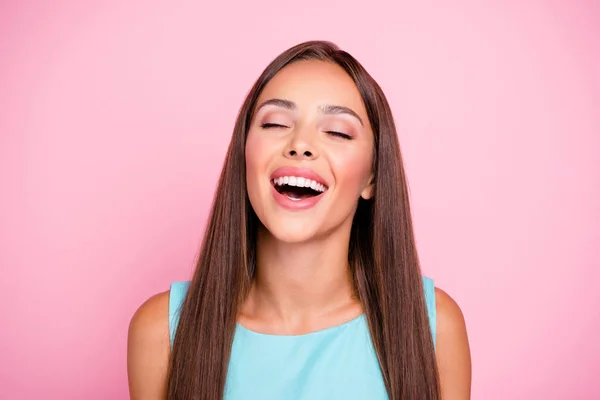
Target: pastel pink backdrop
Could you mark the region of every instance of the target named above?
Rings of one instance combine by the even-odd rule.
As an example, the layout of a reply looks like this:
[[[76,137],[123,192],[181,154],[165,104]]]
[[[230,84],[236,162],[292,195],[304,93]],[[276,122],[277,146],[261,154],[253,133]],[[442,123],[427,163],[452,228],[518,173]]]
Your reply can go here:
[[[308,1],[291,3],[268,0],[246,2],[199,2],[119,1],[3,2],[0,9],[0,296],[0,399],[126,399],[126,335],[130,316],[147,297],[190,275],[236,113],[252,82],[271,59],[287,47],[308,39],[330,39],[353,53],[382,85],[394,110],[410,180],[418,242],[424,272],[459,301],[467,320],[473,354],[473,399],[591,399],[600,397],[599,292],[600,196],[600,6],[598,2],[450,2]]]

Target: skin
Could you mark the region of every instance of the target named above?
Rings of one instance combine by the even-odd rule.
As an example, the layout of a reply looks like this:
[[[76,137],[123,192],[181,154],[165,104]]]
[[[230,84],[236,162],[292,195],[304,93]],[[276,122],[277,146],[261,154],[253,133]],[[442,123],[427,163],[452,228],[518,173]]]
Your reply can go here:
[[[357,206],[359,197],[370,198],[372,194],[372,165],[374,136],[368,123],[364,124],[368,119],[361,97],[351,78],[334,64],[307,61],[293,64],[280,71],[264,89],[257,102],[258,106],[250,128],[246,144],[247,188],[251,204],[265,228],[259,234],[257,250],[257,275],[245,305],[240,313],[239,322],[249,329],[272,334],[291,334],[306,333],[342,323],[362,314],[360,303],[353,297],[348,262],[348,245],[353,216]],[[299,212],[291,212],[280,207],[273,199],[270,178],[272,171],[283,166],[309,167],[326,181],[328,189],[315,207]],[[353,111],[356,116],[345,113],[331,115],[323,112],[327,105],[341,106]],[[273,99],[283,99],[294,103],[292,108],[269,104],[261,105]],[[263,124],[278,124],[274,127],[262,128]]]
[[[373,135],[361,97],[351,78],[338,65],[316,61],[303,61],[286,66],[267,85],[259,97],[246,143],[247,189],[251,204],[264,227],[259,233],[257,245],[257,274],[237,321],[248,329],[263,333],[286,335],[303,334],[342,324],[360,315],[363,311],[359,302],[354,298],[347,260],[349,238],[352,220],[359,198],[369,199],[373,193],[371,168],[373,153]],[[152,297],[137,310],[131,321],[128,340],[128,370],[131,399],[165,399],[169,351],[168,303],[169,293],[165,292]],[[447,400],[470,399],[471,373],[470,353],[464,317],[458,305],[447,293],[436,287],[437,325],[436,352],[443,398]],[[270,176],[275,169],[284,166],[309,167],[325,179],[328,189],[319,203],[311,209],[300,211],[284,210],[272,200]],[[344,107],[352,112],[330,113],[331,105]]]

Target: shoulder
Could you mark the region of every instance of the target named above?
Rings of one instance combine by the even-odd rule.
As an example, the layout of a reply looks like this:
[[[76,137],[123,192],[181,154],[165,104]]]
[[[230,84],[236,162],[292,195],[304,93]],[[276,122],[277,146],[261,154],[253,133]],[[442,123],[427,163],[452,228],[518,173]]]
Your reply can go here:
[[[146,339],[154,337],[163,339],[165,335],[168,340],[168,329],[169,301],[170,290],[157,294],[146,300],[135,312],[131,319],[129,327],[129,337],[132,339]]]
[[[170,349],[169,332],[169,290],[152,296],[139,307],[131,318],[128,334],[127,353],[127,363],[129,386],[131,399],[164,399]]]
[[[468,399],[470,394],[471,376],[471,359],[465,319],[462,310],[454,299],[442,289],[435,287],[437,336],[436,337],[436,354],[443,397],[454,399]]]
[[[447,333],[459,333],[456,331],[462,331],[466,332],[466,325],[463,313],[459,305],[448,293],[436,286],[435,289],[435,300],[437,319],[437,323],[440,334]]]

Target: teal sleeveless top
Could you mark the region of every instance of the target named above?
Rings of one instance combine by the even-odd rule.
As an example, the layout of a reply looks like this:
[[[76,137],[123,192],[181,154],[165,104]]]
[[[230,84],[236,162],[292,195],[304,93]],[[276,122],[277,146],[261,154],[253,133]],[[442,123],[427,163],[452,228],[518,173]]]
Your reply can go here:
[[[238,324],[235,332],[226,381],[224,400],[231,400],[376,400],[388,398],[365,315],[337,326],[307,334],[290,336],[262,334],[247,329]],[[179,311],[188,289],[189,282],[176,282],[171,285],[169,309],[169,320],[171,345],[174,339],[179,317]],[[430,324],[435,344],[436,324],[435,295],[433,280],[423,277],[424,289]]]

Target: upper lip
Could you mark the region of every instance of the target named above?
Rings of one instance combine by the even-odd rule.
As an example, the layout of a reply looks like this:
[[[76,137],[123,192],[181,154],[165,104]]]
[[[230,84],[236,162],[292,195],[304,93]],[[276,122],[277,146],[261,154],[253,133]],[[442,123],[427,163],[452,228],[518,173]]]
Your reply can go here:
[[[324,178],[314,171],[308,168],[297,167],[289,166],[277,168],[272,174],[270,178],[272,182],[273,180],[281,177],[288,176],[302,177],[304,178],[313,180],[323,185],[328,189],[329,185]]]

